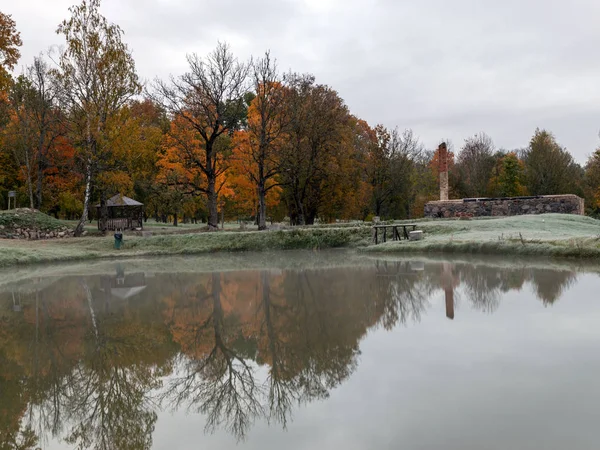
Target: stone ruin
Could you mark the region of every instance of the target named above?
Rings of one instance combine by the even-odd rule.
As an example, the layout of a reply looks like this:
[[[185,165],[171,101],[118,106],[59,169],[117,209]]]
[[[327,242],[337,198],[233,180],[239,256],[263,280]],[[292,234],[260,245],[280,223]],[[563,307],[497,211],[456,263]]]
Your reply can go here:
[[[548,196],[514,197],[504,198],[479,198],[428,202],[425,206],[424,216],[428,218],[463,218],[493,216],[508,216],[553,213],[584,215],[584,200],[576,195],[550,195]]]
[[[449,200],[448,169],[448,153],[446,143],[442,143],[438,148],[440,183],[440,200],[429,202],[425,205],[424,214],[425,218],[464,218],[494,216],[508,216],[552,213],[584,215],[584,200],[576,195],[554,195],[493,198],[474,198],[454,200]]]

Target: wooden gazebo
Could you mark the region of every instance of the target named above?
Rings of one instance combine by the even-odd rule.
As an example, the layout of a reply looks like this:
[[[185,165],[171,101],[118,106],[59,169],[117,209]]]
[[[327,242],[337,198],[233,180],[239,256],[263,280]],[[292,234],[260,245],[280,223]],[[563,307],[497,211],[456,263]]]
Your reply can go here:
[[[107,230],[131,230],[143,228],[143,219],[144,205],[137,201],[123,195],[118,194],[107,200],[108,217],[106,224]],[[100,216],[100,204],[96,205],[98,219]],[[99,230],[101,225],[99,219],[98,224]]]

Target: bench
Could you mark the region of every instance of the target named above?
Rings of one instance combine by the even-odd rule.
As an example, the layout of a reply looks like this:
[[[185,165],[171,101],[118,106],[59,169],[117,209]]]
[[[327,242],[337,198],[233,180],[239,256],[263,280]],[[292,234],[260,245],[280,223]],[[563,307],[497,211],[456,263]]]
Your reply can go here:
[[[374,243],[377,245],[381,242],[384,243],[387,241],[387,237],[388,229],[392,230],[391,231],[391,239],[394,241],[405,239],[405,240],[409,240],[410,236],[410,231],[415,231],[417,226],[416,224],[393,224],[391,225],[377,225],[373,226]],[[381,236],[381,239],[378,238]]]

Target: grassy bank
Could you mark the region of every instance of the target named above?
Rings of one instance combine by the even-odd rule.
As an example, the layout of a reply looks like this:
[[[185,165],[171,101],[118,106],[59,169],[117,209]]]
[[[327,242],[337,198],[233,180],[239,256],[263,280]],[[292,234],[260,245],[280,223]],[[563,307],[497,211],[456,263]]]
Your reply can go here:
[[[419,228],[424,231],[425,240],[415,242],[390,242],[381,245],[368,247],[364,251],[375,253],[459,253],[501,255],[543,256],[560,257],[578,257],[589,258],[600,257],[600,221],[586,217],[569,215],[550,214],[535,216],[521,216],[501,218],[484,218],[466,221],[458,220],[419,221]]]
[[[600,221],[586,217],[550,214],[541,216],[526,216],[469,220],[418,220],[418,227],[424,231],[425,240],[416,242],[390,242],[376,246],[371,245],[371,227],[367,224],[356,224],[337,226],[304,227],[288,230],[261,232],[252,231],[244,232],[223,231],[214,233],[193,233],[144,237],[126,236],[124,247],[120,250],[113,249],[113,237],[92,237],[39,241],[11,240],[0,240],[0,267],[15,265],[53,262],[160,255],[187,255],[223,252],[260,251],[302,249],[357,248],[372,254],[425,253],[453,253],[593,258],[600,257]]]
[[[21,264],[29,264],[49,262],[85,260],[91,259],[159,255],[186,255],[225,252],[258,251],[304,249],[353,248],[368,245],[371,237],[370,227],[344,228],[329,228],[309,228],[263,232],[223,232],[141,237],[127,236],[122,250],[114,250],[112,237],[92,237],[42,241],[0,240],[0,267]]]

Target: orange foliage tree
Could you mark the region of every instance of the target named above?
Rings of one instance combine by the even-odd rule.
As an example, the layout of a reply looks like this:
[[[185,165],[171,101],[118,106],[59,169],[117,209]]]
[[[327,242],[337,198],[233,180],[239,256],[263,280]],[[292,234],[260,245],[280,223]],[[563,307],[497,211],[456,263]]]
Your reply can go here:
[[[155,85],[156,97],[173,117],[178,128],[187,127],[186,133],[195,132],[194,139],[202,143],[201,147],[188,145],[176,136],[173,142],[179,149],[184,165],[197,171],[206,180],[202,183],[195,183],[196,189],[206,194],[209,214],[208,223],[211,230],[218,229],[218,179],[223,170],[223,154],[229,151],[226,137],[240,127],[246,116],[246,105],[243,97],[246,92],[247,65],[239,63],[226,44],[219,43],[216,49],[204,59],[192,54],[188,58],[190,72],[176,79],[172,78],[170,84],[158,80]]]
[[[235,151],[234,156],[238,174],[245,173],[254,187],[255,195],[245,194],[246,199],[255,197],[257,206],[257,222],[259,230],[266,230],[267,193],[279,187],[278,178],[281,166],[280,161],[280,150],[287,138],[286,129],[288,118],[284,107],[287,90],[282,84],[278,76],[276,62],[272,60],[268,52],[263,57],[252,64],[252,74],[256,95],[249,106],[246,129],[235,134],[234,142]],[[277,199],[279,195],[279,189],[269,197]],[[237,185],[242,188],[244,183],[239,180]]]
[[[20,57],[19,47],[23,44],[19,33],[16,28],[16,24],[10,15],[0,12],[0,91],[5,91],[10,84],[11,77],[9,71],[15,67]]]
[[[175,218],[175,226],[177,222],[177,215],[185,211],[190,212],[197,208],[198,193],[209,195],[215,194],[219,207],[218,196],[230,197],[234,194],[229,187],[225,172],[229,166],[226,160],[226,151],[230,146],[230,140],[228,136],[222,136],[212,145],[216,153],[212,156],[211,171],[216,177],[210,184],[205,171],[207,167],[205,145],[205,141],[195,127],[182,117],[178,116],[171,121],[170,128],[163,140],[163,148],[157,162],[158,170],[156,180],[163,192],[161,198],[165,201]]]

